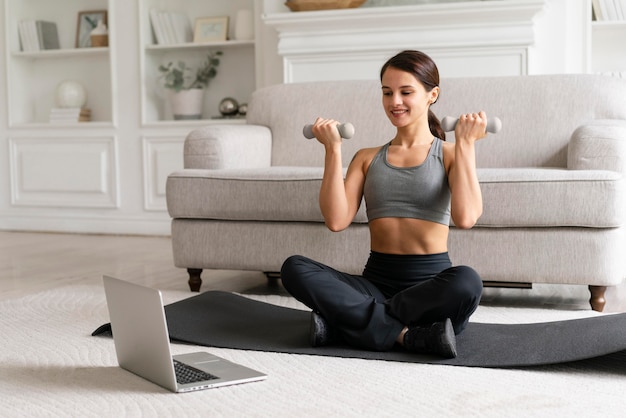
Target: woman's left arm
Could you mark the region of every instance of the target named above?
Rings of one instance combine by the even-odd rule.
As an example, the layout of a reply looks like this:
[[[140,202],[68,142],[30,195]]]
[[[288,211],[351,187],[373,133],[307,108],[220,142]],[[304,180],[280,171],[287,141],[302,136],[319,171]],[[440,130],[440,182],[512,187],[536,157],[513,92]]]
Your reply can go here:
[[[455,141],[453,157],[448,170],[448,180],[451,192],[451,216],[455,226],[462,229],[469,229],[475,225],[482,213],[483,208],[481,191],[476,172],[475,143],[486,136],[486,127],[487,121],[485,112],[481,111],[480,113],[461,115],[455,129]]]

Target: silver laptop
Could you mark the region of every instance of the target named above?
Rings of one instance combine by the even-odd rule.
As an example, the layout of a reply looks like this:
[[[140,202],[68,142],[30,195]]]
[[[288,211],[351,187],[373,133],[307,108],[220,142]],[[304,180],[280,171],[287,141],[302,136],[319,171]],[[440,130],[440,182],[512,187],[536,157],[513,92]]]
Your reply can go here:
[[[174,392],[185,392],[261,380],[267,378],[265,374],[205,352],[201,352],[172,356],[164,308],[160,291],[131,283],[107,276],[103,276],[104,285],[116,352],[120,367]]]

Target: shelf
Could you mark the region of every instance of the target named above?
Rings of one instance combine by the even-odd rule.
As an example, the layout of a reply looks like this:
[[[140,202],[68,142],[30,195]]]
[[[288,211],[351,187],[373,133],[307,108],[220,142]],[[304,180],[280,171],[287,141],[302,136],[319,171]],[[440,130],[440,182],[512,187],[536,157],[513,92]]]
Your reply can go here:
[[[55,129],[61,130],[66,129],[71,129],[75,130],[82,129],[112,129],[115,127],[113,123],[102,121],[91,121],[87,122],[63,123],[17,123],[10,126],[14,129],[46,130],[49,131]]]
[[[50,59],[61,58],[76,57],[103,56],[109,53],[109,47],[95,47],[93,48],[79,48],[63,49],[41,50],[43,51],[26,52],[20,51],[12,52],[12,56],[16,58],[41,59]]]
[[[143,125],[146,129],[153,128],[174,128],[187,127],[191,128],[200,127],[208,125],[225,124],[245,124],[247,123],[245,118],[231,118],[227,119],[211,119],[189,120],[179,120],[181,121],[173,120],[159,121],[147,123]]]
[[[145,46],[146,51],[163,51],[194,50],[198,50],[210,48],[225,48],[236,47],[255,46],[255,40],[246,41],[228,40],[230,41],[203,43],[187,43],[171,45],[155,45],[153,44]]]

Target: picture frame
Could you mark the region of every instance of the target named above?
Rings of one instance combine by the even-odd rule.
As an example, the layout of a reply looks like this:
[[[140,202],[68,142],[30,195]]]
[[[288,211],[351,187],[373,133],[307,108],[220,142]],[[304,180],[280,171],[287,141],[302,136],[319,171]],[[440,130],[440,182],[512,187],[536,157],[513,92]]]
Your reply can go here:
[[[91,41],[90,34],[100,20],[101,21],[108,26],[107,14],[107,10],[92,10],[88,11],[82,11],[78,13],[75,48],[84,48],[91,47]]]
[[[228,32],[229,16],[221,16],[219,17],[204,17],[196,19],[194,29],[194,35],[193,42],[198,43],[215,42],[226,41],[228,37]]]

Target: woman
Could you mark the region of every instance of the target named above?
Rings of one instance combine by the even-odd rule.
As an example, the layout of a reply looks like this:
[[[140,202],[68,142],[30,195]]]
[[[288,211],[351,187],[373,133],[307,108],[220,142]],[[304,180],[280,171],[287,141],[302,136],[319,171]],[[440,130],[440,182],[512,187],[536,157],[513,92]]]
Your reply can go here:
[[[465,266],[452,267],[447,251],[450,217],[457,228],[471,228],[482,213],[482,198],[475,167],[475,142],[486,135],[486,116],[484,112],[461,115],[455,130],[456,144],[444,142],[445,134],[430,108],[440,94],[438,68],[428,56],[418,51],[403,51],[390,59],[381,69],[382,103],[387,116],[397,130],[396,136],[384,146],[359,150],[350,164],[344,181],[341,160],[341,140],[334,120],[317,118],[312,130],[317,139],[325,148],[325,167],[319,198],[321,210],[328,228],[333,231],[341,231],[350,225],[364,196],[366,202],[371,240],[371,253],[361,276],[347,274],[302,256],[293,256],[286,260],[281,270],[281,279],[288,292],[312,309],[311,342],[314,346],[325,345],[338,338],[356,347],[382,351],[388,350],[399,344],[409,351],[435,354],[449,358],[456,357],[456,334],[462,332],[479,303],[483,283],[475,270]]]

